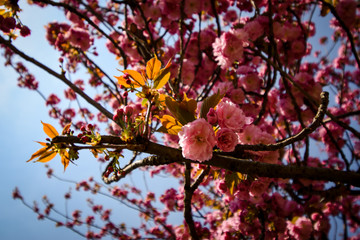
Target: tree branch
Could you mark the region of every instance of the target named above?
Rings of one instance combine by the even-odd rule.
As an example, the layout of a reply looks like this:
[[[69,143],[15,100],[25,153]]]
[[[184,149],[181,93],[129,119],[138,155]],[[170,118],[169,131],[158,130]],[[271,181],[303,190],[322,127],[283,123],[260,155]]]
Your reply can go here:
[[[188,226],[191,237],[195,240],[199,239],[198,234],[197,236],[195,225],[193,220],[191,208],[192,204],[191,204],[193,192],[191,188],[191,162],[187,161],[185,163],[185,172],[184,181],[185,179],[184,186],[184,218]]]
[[[253,176],[262,177],[290,179],[307,179],[324,181],[339,182],[346,184],[350,184],[354,186],[360,187],[360,173],[349,171],[343,171],[326,168],[308,167],[302,166],[282,165],[256,162],[249,160],[249,154],[242,159],[223,155],[219,153],[214,153],[213,157],[210,161],[201,162],[201,164],[220,168]],[[156,155],[135,162],[127,167],[129,172],[137,168],[145,166],[154,166],[175,163],[180,163],[189,161],[183,158],[181,150],[165,146],[151,142],[140,144],[124,143],[119,137],[111,136],[103,136],[99,144],[105,148],[110,144],[114,145],[119,144],[119,148],[127,149],[133,151],[139,151],[150,154]],[[52,143],[75,143],[82,144],[81,140],[75,136],[58,136],[52,139]],[[123,176],[116,180],[120,180]],[[192,161],[196,163],[200,162]]]
[[[5,45],[15,53],[21,57],[25,60],[32,63],[45,71],[51,75],[57,78],[63,82],[67,85],[78,94],[82,97],[90,104],[100,111],[102,113],[108,118],[112,120],[113,118],[113,114],[111,113],[98,103],[87,95],[87,94],[70,81],[62,74],[60,74],[56,72],[50,68],[24,53],[14,46],[11,42],[6,40],[1,36],[0,37],[0,43]]]
[[[124,68],[128,67],[127,66],[127,60],[126,55],[124,51],[115,40],[106,33],[96,24],[87,16],[78,11],[77,9],[65,3],[61,3],[55,2],[48,0],[33,0],[36,2],[44,3],[49,4],[53,6],[61,7],[77,15],[81,18],[86,20],[92,27],[98,31],[110,41],[116,49],[118,49],[122,58],[123,58],[124,64]]]

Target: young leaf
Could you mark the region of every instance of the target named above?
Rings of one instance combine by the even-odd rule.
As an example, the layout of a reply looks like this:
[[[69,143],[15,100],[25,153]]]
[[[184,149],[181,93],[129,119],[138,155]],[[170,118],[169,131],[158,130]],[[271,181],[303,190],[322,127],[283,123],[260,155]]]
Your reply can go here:
[[[159,89],[161,88],[169,81],[171,73],[170,75],[171,58],[163,69],[162,68],[154,78],[154,89]]]
[[[169,81],[171,73],[170,73],[168,69],[167,71],[166,69],[161,71],[162,72],[161,75],[160,75],[155,79],[154,84],[154,89],[159,89],[161,88]]]
[[[45,147],[47,147],[47,143],[43,142],[36,141],[36,142]]]
[[[206,98],[203,102],[201,106],[200,114],[200,118],[205,118],[205,120],[208,112],[209,112],[210,108],[214,108],[221,100],[224,96],[224,94],[220,94],[219,90],[217,93],[211,96]]]
[[[57,152],[55,152],[55,151],[51,149],[51,150],[46,152],[42,154],[36,162],[40,162],[44,163],[49,161],[53,159],[57,154]]]
[[[155,76],[159,73],[161,67],[161,63],[157,58],[155,54],[155,57],[154,57],[147,62],[146,69],[146,74],[149,79],[153,80]]]
[[[184,94],[184,99],[180,102],[176,101],[170,97],[166,97],[165,99],[165,103],[168,109],[172,114],[175,118],[177,120],[183,125],[184,125],[195,120],[196,119],[195,114],[196,109],[197,107],[197,103],[195,100],[187,98],[186,94]]]
[[[184,109],[191,113],[195,115],[195,112],[197,108],[197,102],[193,99],[188,98],[185,92],[183,98],[183,99],[180,103],[180,108]]]
[[[180,107],[177,110],[177,114],[179,122],[183,124],[184,125],[195,120],[196,120],[195,113],[193,113],[187,110],[188,109],[184,109]]]
[[[69,154],[65,149],[62,149],[60,152],[61,159],[61,163],[62,163],[64,167],[64,171],[66,170],[67,166],[68,166],[70,161]]]
[[[129,75],[131,79],[130,79],[132,84],[133,84],[135,88],[140,87],[144,85],[145,85],[145,80],[143,76],[138,72],[134,70],[125,70],[121,72],[125,73],[123,74],[127,74]],[[118,79],[118,83],[121,85],[122,85],[127,88],[128,88],[132,86],[126,82],[128,81],[124,78],[124,75],[117,77],[116,76],[114,77]]]
[[[51,138],[51,139],[59,135],[59,134],[55,128],[51,125],[43,122],[41,120],[41,122],[43,125],[43,129],[47,136]]]
[[[30,159],[26,161],[28,162],[34,159],[39,157],[47,151],[48,151],[49,147],[47,146],[44,147],[38,150],[34,153],[32,155]]]
[[[178,133],[181,129],[182,125],[173,117],[169,115],[164,115],[160,120],[163,126],[163,128],[159,128],[158,131],[163,132],[174,135],[177,135]]]

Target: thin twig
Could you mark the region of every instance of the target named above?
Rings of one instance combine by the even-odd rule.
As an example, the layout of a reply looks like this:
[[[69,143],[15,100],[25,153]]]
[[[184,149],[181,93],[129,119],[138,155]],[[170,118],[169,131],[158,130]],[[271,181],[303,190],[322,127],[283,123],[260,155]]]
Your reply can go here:
[[[100,111],[102,113],[109,119],[113,119],[113,114],[111,113],[102,106],[97,102],[91,98],[83,91],[70,81],[62,74],[60,74],[56,72],[50,68],[24,53],[14,46],[11,42],[6,40],[1,36],[0,37],[0,43],[4,44],[5,45],[15,53],[27,61],[31,62],[32,63],[45,71],[51,75],[57,78],[63,82],[67,85],[78,94],[82,97],[90,104]]]

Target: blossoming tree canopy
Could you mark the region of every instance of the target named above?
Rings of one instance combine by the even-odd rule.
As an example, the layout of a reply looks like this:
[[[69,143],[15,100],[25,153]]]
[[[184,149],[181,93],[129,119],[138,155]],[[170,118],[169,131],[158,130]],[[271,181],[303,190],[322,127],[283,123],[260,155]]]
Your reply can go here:
[[[66,21],[45,23],[47,43],[59,54],[59,69],[52,69],[36,55],[32,56],[16,45],[19,38],[31,39],[31,30],[21,18],[22,1],[0,0],[0,46],[6,66],[19,73],[18,86],[35,91],[44,97],[49,116],[57,120],[63,129],[61,134],[50,124],[42,122],[43,129],[48,138],[41,148],[33,153],[28,161],[47,162],[59,154],[65,170],[70,171],[76,161],[81,161],[79,151],[90,151],[104,169],[101,177],[106,186],[92,179],[77,183],[76,190],[103,194],[139,211],[139,218],[144,220],[140,226],[129,227],[124,223],[119,225],[110,219],[111,211],[90,202],[91,210],[87,218],[82,218],[79,209],[64,219],[56,219],[57,226],[64,226],[89,239],[100,239],[110,235],[115,239],[156,238],[171,239],[326,239],[332,227],[338,236],[355,239],[359,238],[360,211],[359,198],[360,176],[360,111],[359,32],[360,23],[359,4],[353,0],[282,1],[274,0],[185,0],[107,1],[85,0],[33,0],[28,3],[43,9],[56,8],[64,14]],[[178,180],[179,185],[165,190],[157,198],[152,191],[142,195],[139,188],[118,185],[134,170],[147,170],[152,178],[161,174]],[[36,68],[46,72],[67,87],[64,92],[40,92],[41,81],[31,72]],[[52,213],[53,205],[46,197],[43,213],[36,204],[33,209],[40,219],[54,220]],[[183,221],[174,222],[168,217],[177,212],[183,212]],[[105,68],[110,61],[118,63],[118,69],[110,73]],[[15,188],[13,197],[28,205],[19,190]],[[324,35],[318,22],[325,22],[331,27]],[[343,229],[335,228],[338,221],[342,222]],[[86,72],[81,78],[73,79],[81,72]],[[103,226],[94,220],[98,215]],[[50,168],[47,175],[56,176]],[[78,103],[81,98],[87,105]]]

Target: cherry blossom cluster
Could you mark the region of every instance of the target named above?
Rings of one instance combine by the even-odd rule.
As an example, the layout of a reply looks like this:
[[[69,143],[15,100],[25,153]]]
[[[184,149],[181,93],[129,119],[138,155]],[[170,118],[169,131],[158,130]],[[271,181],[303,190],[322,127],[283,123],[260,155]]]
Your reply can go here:
[[[360,17],[359,4],[354,0],[325,1],[235,0],[170,0],[118,1],[32,0],[33,4],[43,8],[57,7],[64,13],[66,21],[45,23],[47,41],[59,54],[60,74],[54,76],[67,84],[66,91],[44,94],[50,117],[57,119],[62,126],[72,122],[74,129],[82,132],[78,137],[82,143],[93,143],[89,147],[101,163],[107,164],[103,176],[108,177],[120,171],[118,158],[125,144],[142,144],[144,139],[150,142],[162,144],[169,151],[179,151],[189,162],[162,164],[144,167],[151,177],[164,176],[176,179],[180,185],[162,189],[160,195],[151,191],[141,196],[141,189],[116,185],[105,187],[93,180],[77,182],[76,190],[97,193],[106,188],[110,197],[136,208],[143,223],[131,229],[115,224],[112,220],[114,209],[89,201],[91,215],[86,216],[76,209],[67,221],[56,221],[57,225],[74,229],[86,225],[83,236],[89,239],[100,239],[110,235],[117,239],[131,239],[145,237],[175,239],[326,239],[336,223],[344,227],[335,234],[347,239],[358,239],[360,218],[359,190],[351,185],[299,178],[290,179],[262,177],[235,172],[207,164],[217,155],[256,163],[337,170],[351,172],[359,170],[360,150],[360,89],[359,29]],[[15,60],[15,56],[21,56],[15,45],[17,29],[23,37],[30,34],[30,29],[21,23],[14,6],[5,1],[6,15],[0,10],[0,45],[6,64],[19,73],[18,86],[39,91],[39,81],[22,62]],[[243,146],[260,146],[273,145],[298,134],[315,120],[322,91],[330,91],[330,103],[318,128],[300,140],[276,150],[239,150]],[[93,132],[95,128],[125,142],[117,152],[95,150],[101,136]],[[157,89],[149,79],[151,69],[163,67],[170,61],[169,70],[171,76],[164,86]],[[51,219],[54,207],[46,198],[43,212],[36,206],[31,207],[41,219]],[[105,70],[108,61],[118,62],[124,77],[115,77]],[[133,167],[135,158],[141,158],[136,150],[133,157],[123,169]],[[184,213],[184,221],[172,221],[172,214]],[[17,188],[13,194],[14,198],[25,201]],[[153,59],[159,60],[160,64],[147,64]],[[83,70],[87,75],[71,77]],[[125,72],[131,69],[138,79]],[[87,97],[86,104],[80,104],[79,100]],[[328,28],[326,36],[322,36],[324,27]],[[72,199],[69,192],[65,197],[66,201]],[[323,21],[328,21],[326,26],[318,25]],[[99,220],[104,226],[95,225]]]

